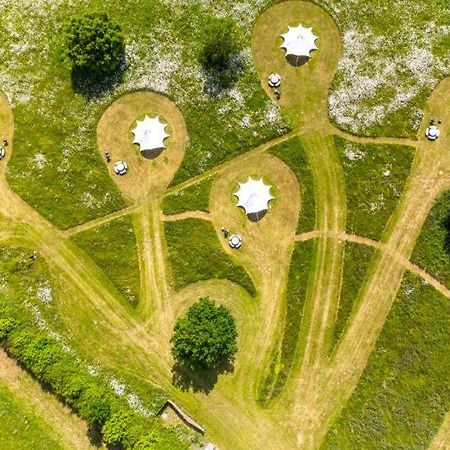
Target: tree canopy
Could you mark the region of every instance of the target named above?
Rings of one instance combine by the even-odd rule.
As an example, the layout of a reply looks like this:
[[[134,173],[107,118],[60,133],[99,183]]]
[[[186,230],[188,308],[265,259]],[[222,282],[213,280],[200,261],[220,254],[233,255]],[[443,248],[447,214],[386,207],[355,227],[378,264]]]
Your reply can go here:
[[[208,298],[201,298],[198,302],[192,305],[189,309],[186,316],[178,319],[175,325],[172,340],[172,353],[177,363],[196,369],[206,369],[217,368],[221,362],[234,356],[237,350],[236,340],[237,336],[235,321],[229,310],[222,305],[216,305],[214,301]]]
[[[232,57],[240,52],[242,47],[235,24],[232,20],[224,18],[211,20],[206,29],[205,37],[202,49],[199,56],[199,60],[205,69],[221,72],[229,68]]]
[[[67,30],[66,37],[66,51],[75,68],[89,71],[99,75],[110,74],[116,70],[124,59],[125,53],[125,47],[124,38],[119,25],[113,21],[104,13],[90,13],[72,18]]]

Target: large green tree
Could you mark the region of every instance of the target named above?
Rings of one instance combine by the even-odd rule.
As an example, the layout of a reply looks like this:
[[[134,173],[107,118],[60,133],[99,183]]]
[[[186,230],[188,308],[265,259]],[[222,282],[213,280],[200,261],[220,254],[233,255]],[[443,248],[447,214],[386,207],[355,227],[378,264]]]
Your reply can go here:
[[[230,66],[230,62],[233,56],[239,53],[242,47],[237,28],[232,20],[224,18],[212,19],[206,28],[205,36],[202,49],[199,55],[199,60],[205,69],[220,72],[227,70]]]
[[[90,13],[72,18],[66,32],[66,51],[75,68],[92,72],[96,74],[105,75],[110,74],[116,70],[123,60],[125,55],[125,47],[124,38],[120,26],[109,18],[106,13]]]
[[[189,309],[186,316],[178,319],[175,325],[172,340],[172,353],[177,363],[196,369],[206,369],[217,368],[222,361],[233,358],[237,350],[236,340],[237,336],[235,321],[229,310],[222,305],[216,305],[214,301],[207,298],[201,298],[198,302],[192,305]]]

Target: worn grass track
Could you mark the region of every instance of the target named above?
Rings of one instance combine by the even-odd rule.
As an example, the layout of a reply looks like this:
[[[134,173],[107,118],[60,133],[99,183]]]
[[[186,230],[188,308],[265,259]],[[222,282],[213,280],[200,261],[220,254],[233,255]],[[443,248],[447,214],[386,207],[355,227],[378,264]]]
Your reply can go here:
[[[8,147],[8,158],[0,163],[0,237],[37,249],[57,275],[66,293],[58,300],[57,309],[65,325],[79,343],[78,351],[111,367],[128,371],[145,383],[157,383],[207,428],[207,436],[222,448],[238,449],[269,448],[278,449],[317,448],[331,423],[355,388],[394,299],[405,268],[413,269],[442,292],[442,286],[409,261],[412,249],[427,214],[439,192],[450,186],[450,141],[447,129],[436,143],[429,143],[422,139],[424,127],[431,116],[442,118],[443,123],[450,123],[450,80],[443,81],[430,99],[418,141],[390,138],[359,138],[335,129],[329,122],[327,106],[328,91],[340,53],[340,36],[335,24],[325,12],[311,3],[289,1],[270,8],[257,20],[252,39],[252,52],[264,89],[272,95],[266,84],[267,74],[277,70],[283,77],[281,105],[295,130],[180,184],[166,189],[183,156],[186,133],[183,118],[173,103],[163,97],[147,92],[134,93],[120,99],[107,110],[98,127],[99,151],[108,148],[118,157],[134,158],[129,178],[113,177],[132,205],[123,210],[63,232],[48,223],[12,192],[5,180],[5,168],[13,147]],[[379,243],[345,233],[346,194],[341,167],[334,148],[333,133],[352,141],[410,145],[417,148],[415,162],[403,196]],[[206,395],[204,385],[195,392],[174,387],[172,383],[172,359],[168,342],[174,322],[198,297],[208,295],[230,307],[237,320],[239,335],[239,351],[232,374],[219,375],[213,390]],[[194,284],[174,293],[169,285],[163,220],[182,220],[188,216],[211,220],[219,237],[222,226],[243,235],[245,245],[235,254],[256,281],[258,294],[254,300],[239,287],[228,282],[214,280]],[[270,357],[281,342],[285,317],[282,302],[294,241],[317,238],[317,252],[314,274],[308,287],[307,302],[295,363],[288,380],[278,399],[264,410],[258,402],[255,393],[259,381],[267,374]],[[67,239],[72,235],[133,212],[141,266],[141,303],[137,310],[125,305],[111,291],[95,264]],[[338,304],[344,240],[374,246],[377,250],[363,286],[356,311],[350,319],[335,352],[329,357],[329,345]],[[296,177],[280,160],[265,153],[273,146],[296,135],[302,140],[312,169],[316,194],[317,231],[295,236],[301,199]],[[145,113],[160,113],[168,122],[174,138],[167,150],[167,158],[150,162],[140,160],[139,155],[129,142],[129,129],[134,120]],[[235,205],[232,195],[237,183],[249,175],[260,176],[273,185],[276,198],[262,221],[252,224]],[[288,25],[299,22],[312,27],[320,35],[319,49],[308,64],[299,68],[289,66],[279,48],[279,35]],[[163,217],[160,208],[162,197],[220,172],[211,186],[210,213],[192,212]],[[0,96],[0,124],[12,141],[13,117],[5,99]],[[445,448],[449,433],[448,418],[433,442],[434,448]],[[222,239],[223,251],[232,252],[226,242]]]

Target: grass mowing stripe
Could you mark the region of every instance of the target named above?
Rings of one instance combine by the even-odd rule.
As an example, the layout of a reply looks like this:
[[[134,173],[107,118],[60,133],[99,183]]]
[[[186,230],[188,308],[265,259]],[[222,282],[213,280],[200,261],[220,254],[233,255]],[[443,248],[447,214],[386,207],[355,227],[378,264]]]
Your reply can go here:
[[[374,253],[374,249],[368,246],[363,245],[351,242],[345,242],[345,248],[343,270],[341,285],[339,302],[333,336],[335,346],[337,343],[348,321],[367,271],[368,266]]]
[[[416,264],[420,266],[446,286],[450,288],[450,189],[441,194],[435,203],[428,216],[416,243],[412,256],[412,261]]]
[[[171,265],[174,286],[178,290],[187,285],[200,281],[212,279],[227,279],[245,288],[252,296],[256,296],[256,289],[248,272],[235,260],[223,251],[215,231],[211,223],[205,220],[189,218],[187,219],[164,223],[169,261]]]
[[[182,189],[164,197],[162,204],[162,210],[164,214],[175,214],[187,211],[209,211],[209,197],[213,180],[210,177],[195,184]]]
[[[342,164],[346,184],[347,206],[347,232],[379,240],[388,221],[394,210],[403,190],[405,183],[410,171],[414,155],[414,149],[408,146],[376,144],[361,144],[347,141],[335,135],[335,145]]]
[[[316,220],[314,182],[309,162],[308,163],[307,155],[299,138],[294,137],[270,149],[270,153],[283,161],[293,172],[297,178],[300,186],[301,204],[297,233],[301,233],[315,230]]]
[[[285,295],[286,313],[284,328],[280,346],[280,350],[275,352],[269,367],[269,373],[260,386],[259,390],[258,397],[263,403],[277,396],[282,390],[287,380],[298,353],[300,332],[304,313],[304,309],[309,278],[311,270],[314,266],[315,240],[310,240],[303,242],[297,242],[295,245],[290,267]]]
[[[329,432],[323,445],[327,449],[358,448],[377,448],[418,449],[427,448],[432,438],[439,428],[445,415],[450,409],[450,392],[448,381],[450,374],[450,328],[450,301],[417,276],[407,273],[404,279],[400,290],[358,385],[338,419]]]

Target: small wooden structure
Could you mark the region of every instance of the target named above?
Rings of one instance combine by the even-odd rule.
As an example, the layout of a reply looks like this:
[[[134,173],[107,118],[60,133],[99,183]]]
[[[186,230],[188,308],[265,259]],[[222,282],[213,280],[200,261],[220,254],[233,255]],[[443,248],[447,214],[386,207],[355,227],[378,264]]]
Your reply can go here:
[[[184,423],[190,428],[204,436],[205,431],[202,427],[189,416],[174,402],[170,400],[167,400],[161,409],[158,415],[163,415],[166,410],[169,409],[173,411],[183,423]]]

